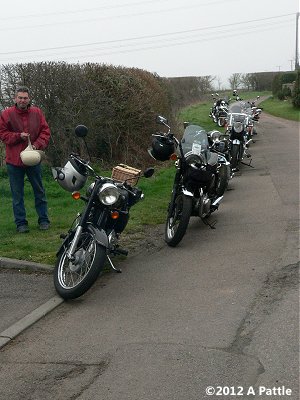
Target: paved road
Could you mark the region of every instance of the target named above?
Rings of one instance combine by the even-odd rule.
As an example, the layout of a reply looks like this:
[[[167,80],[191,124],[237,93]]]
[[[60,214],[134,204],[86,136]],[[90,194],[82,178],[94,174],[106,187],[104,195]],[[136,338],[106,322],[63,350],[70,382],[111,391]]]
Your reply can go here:
[[[107,274],[82,298],[61,305],[2,349],[0,355],[0,400],[72,399],[85,400],[154,399],[177,400],[253,398],[255,392],[258,399],[299,399],[299,377],[299,297],[297,264],[298,260],[299,204],[299,124],[263,115],[256,143],[252,147],[254,169],[243,166],[241,173],[233,179],[220,210],[213,216],[217,229],[211,230],[196,219],[192,219],[186,235],[180,245],[174,249],[163,246],[156,251],[130,258],[123,264],[123,274]],[[224,395],[206,395],[207,386],[220,391]],[[163,235],[157,237],[159,244]],[[233,390],[241,395],[234,396]]]

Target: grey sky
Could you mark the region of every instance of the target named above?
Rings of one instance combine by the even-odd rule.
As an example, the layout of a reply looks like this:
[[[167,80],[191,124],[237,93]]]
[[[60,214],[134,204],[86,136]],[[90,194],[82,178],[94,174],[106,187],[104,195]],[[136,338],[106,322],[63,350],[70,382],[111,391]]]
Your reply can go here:
[[[1,4],[0,27],[2,34],[0,50],[0,64],[36,61],[62,60],[72,63],[87,61],[141,68],[162,76],[194,76],[213,75],[219,77],[224,84],[232,73],[239,72],[243,73],[254,72],[288,70],[294,68],[295,58],[296,26],[296,14],[299,10],[299,0],[113,0],[55,0],[45,2],[40,0],[15,0]]]

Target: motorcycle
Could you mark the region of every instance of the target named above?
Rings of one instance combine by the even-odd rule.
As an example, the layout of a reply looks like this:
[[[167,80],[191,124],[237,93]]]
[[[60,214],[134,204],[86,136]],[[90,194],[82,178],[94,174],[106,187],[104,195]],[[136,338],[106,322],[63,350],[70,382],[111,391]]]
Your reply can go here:
[[[218,168],[217,166],[218,179],[217,181],[219,186],[218,189],[218,194],[224,194],[228,186],[230,180],[234,176],[231,170],[229,145],[230,141],[230,137],[227,132],[223,133],[222,132],[215,130],[208,132],[208,138],[210,146],[210,150],[218,155]]]
[[[249,112],[253,121],[253,130],[252,128],[253,135],[256,135],[257,133],[256,125],[260,123],[259,122],[260,116],[262,112],[262,108],[256,106],[256,105],[255,101],[250,101],[252,102],[249,102],[251,110]],[[260,96],[257,96],[257,100],[259,100]]]
[[[157,160],[164,161],[171,159],[175,161],[176,170],[170,203],[168,207],[166,224],[165,225],[165,240],[168,246],[175,247],[181,241],[186,232],[189,222],[191,216],[198,216],[204,222],[212,228],[214,227],[206,220],[215,210],[216,212],[223,197],[224,189],[219,185],[218,164],[218,155],[210,151],[207,133],[204,129],[197,125],[190,124],[186,124],[183,137],[179,141],[173,134],[166,118],[158,116],[156,122],[164,126],[169,130],[165,133],[154,134],[151,148],[148,150],[150,155]]]
[[[219,127],[223,127],[226,125],[226,121],[228,113],[228,102],[223,99],[219,98],[219,94],[217,92],[216,95],[212,94],[212,96],[214,101],[213,105],[210,110],[209,116]]]
[[[217,120],[217,124],[219,127],[223,127],[226,125],[228,114],[228,105],[223,99],[218,107],[216,115]]]
[[[243,112],[242,113],[243,109],[237,107],[239,106],[232,106],[229,114],[228,123],[226,129],[226,133],[229,134],[230,142],[230,161],[232,173],[239,170],[239,165],[243,161],[244,157],[251,158],[248,148],[252,140],[250,132],[253,124],[249,115]],[[251,160],[250,163],[245,165],[251,165]],[[237,111],[239,112],[232,112]]]
[[[57,259],[54,271],[54,285],[57,292],[63,299],[74,299],[84,294],[94,283],[103,269],[106,259],[114,271],[122,272],[113,265],[110,255],[127,255],[128,251],[120,248],[118,241],[128,222],[130,208],[145,196],[139,188],[134,186],[142,174],[140,170],[122,164],[113,169],[112,178],[98,175],[89,163],[76,154],[71,153],[65,167],[52,167],[52,173],[54,178],[64,190],[72,192],[72,198],[84,200],[85,205],[83,210],[75,219],[67,234],[61,235],[63,242],[56,255]],[[75,128],[75,134],[85,140],[88,130],[84,125],[80,125]],[[78,191],[83,188],[89,176],[94,181],[88,186],[85,197]],[[147,178],[153,175],[154,169],[149,167],[143,174]]]
[[[217,108],[217,102],[219,101],[218,98],[219,95],[217,94],[215,95],[213,94],[211,95],[213,99],[213,105],[210,109],[209,117],[212,118],[212,119],[216,124],[217,122],[216,112]]]

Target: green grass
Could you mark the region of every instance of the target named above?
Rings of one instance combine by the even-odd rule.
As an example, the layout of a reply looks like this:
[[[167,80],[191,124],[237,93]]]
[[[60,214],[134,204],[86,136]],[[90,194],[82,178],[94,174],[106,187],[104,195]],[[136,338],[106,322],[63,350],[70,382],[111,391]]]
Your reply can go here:
[[[1,203],[0,212],[1,235],[0,244],[0,255],[3,257],[38,262],[53,265],[55,262],[55,255],[61,243],[60,234],[68,231],[68,229],[78,213],[83,209],[84,205],[83,201],[76,201],[71,197],[71,193],[66,192],[54,181],[48,168],[43,167],[44,175],[43,180],[48,200],[49,216],[51,223],[51,228],[47,231],[40,231],[38,228],[36,211],[35,210],[32,190],[29,182],[25,181],[25,205],[27,213],[27,219],[29,223],[30,232],[26,234],[19,234],[16,231],[12,209],[10,188],[5,168],[0,168],[0,199]],[[131,217],[123,235],[142,232],[146,225],[151,225],[163,223],[165,219],[167,206],[170,196],[175,170],[174,165],[167,168],[157,168],[153,177],[140,179],[138,186],[142,189],[145,195],[144,199],[131,208]]]
[[[291,100],[292,99],[281,101],[278,99],[272,97],[262,102],[261,105],[263,107],[263,111],[275,116],[291,120],[299,121],[300,119],[300,111],[293,107]]]

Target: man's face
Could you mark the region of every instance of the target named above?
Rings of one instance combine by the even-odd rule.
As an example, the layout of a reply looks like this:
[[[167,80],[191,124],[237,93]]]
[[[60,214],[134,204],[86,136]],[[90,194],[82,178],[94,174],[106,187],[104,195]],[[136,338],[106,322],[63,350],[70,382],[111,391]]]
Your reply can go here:
[[[30,100],[29,96],[27,92],[18,92],[15,98],[15,103],[16,103],[18,108],[21,109],[25,109],[27,108],[30,101]]]

